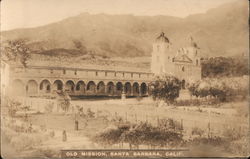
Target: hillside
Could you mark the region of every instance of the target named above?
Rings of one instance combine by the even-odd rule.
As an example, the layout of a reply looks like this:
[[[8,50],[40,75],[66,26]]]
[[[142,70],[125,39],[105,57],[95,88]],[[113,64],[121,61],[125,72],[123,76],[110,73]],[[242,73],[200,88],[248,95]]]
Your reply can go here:
[[[122,15],[109,15],[103,14],[91,15],[87,13],[83,13],[77,16],[68,18],[58,22],[36,28],[20,29],[2,32],[2,40],[11,40],[20,38],[29,40],[33,53],[55,56],[61,54],[71,56],[95,55],[102,57],[124,57],[151,56],[152,43],[156,36],[163,30],[169,38],[174,48],[184,47],[188,45],[188,39],[191,35],[202,50],[203,56],[236,56],[248,51],[248,6],[247,1],[236,1],[236,2],[223,5],[219,7],[206,11],[208,13],[192,15],[185,18],[181,18],[165,16],[144,16]]]

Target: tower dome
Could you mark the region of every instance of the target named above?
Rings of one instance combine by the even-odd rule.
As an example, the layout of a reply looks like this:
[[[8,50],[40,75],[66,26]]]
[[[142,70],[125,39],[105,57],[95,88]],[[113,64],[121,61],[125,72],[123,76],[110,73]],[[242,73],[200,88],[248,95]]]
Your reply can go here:
[[[160,34],[161,35],[156,38],[156,42],[163,42],[170,43],[169,39],[165,36],[164,32],[163,32]]]

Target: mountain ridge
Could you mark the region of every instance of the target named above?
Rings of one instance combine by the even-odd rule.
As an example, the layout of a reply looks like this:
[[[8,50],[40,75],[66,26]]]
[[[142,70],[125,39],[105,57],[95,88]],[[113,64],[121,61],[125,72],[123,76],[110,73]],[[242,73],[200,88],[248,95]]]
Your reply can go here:
[[[247,2],[237,1],[236,2],[225,4],[219,7],[208,10],[206,13],[197,14],[182,18],[161,15],[153,16],[136,16],[128,14],[124,15],[119,15],[97,14],[93,15],[86,13],[82,13],[76,16],[70,17],[63,20],[46,25],[33,28],[17,29],[9,31],[3,31],[1,36],[3,41],[8,40],[12,40],[21,38],[28,39],[31,47],[34,52],[42,54],[45,51],[57,49],[79,50],[81,55],[90,53],[102,56],[115,57],[125,57],[150,56],[152,49],[152,43],[161,31],[164,31],[173,45],[173,51],[181,47],[185,47],[189,45],[188,39],[191,35],[199,46],[204,56],[236,56],[248,51],[248,8]]]

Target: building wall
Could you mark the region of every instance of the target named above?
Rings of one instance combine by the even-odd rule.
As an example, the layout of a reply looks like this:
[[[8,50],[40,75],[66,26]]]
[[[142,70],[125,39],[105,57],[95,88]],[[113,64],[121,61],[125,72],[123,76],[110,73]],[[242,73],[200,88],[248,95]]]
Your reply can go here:
[[[173,53],[170,44],[165,42],[155,42],[153,45],[152,57],[151,64],[151,71],[154,75],[158,75],[165,74],[174,76],[180,79],[180,80],[184,80],[187,82],[193,82],[201,79],[201,69],[199,51],[197,48],[191,47],[183,48],[179,49],[177,53]],[[181,56],[182,55],[187,55],[192,61],[193,62],[185,61],[181,62],[177,62],[174,60],[177,56]]]
[[[9,84],[9,88],[12,94],[27,96],[39,96],[42,94],[46,95],[58,91],[67,91],[71,95],[106,95],[104,94],[113,95],[121,95],[122,90],[131,90],[131,94],[129,92],[128,95],[134,95],[136,93],[140,93],[140,90],[148,90],[148,86],[152,79],[153,75],[152,73],[142,72],[127,72],[107,70],[100,70],[88,69],[74,68],[52,67],[40,67],[30,66],[27,68],[13,66],[9,69],[11,70],[9,75],[11,84]],[[129,83],[129,87],[125,87],[125,83]]]

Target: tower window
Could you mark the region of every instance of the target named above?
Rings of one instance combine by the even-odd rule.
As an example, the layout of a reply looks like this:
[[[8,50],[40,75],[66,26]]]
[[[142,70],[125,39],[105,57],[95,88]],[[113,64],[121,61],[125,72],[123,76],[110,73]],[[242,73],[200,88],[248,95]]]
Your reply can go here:
[[[107,72],[105,72],[105,76],[107,76]]]
[[[53,73],[53,69],[49,72],[52,74]]]
[[[185,70],[184,65],[182,68],[183,73]]]
[[[75,70],[74,74],[77,75],[77,70]]]
[[[98,76],[98,72],[96,72],[96,76]]]
[[[131,77],[133,77],[133,73],[131,73]]]
[[[66,74],[66,70],[64,68],[63,70],[63,74]]]
[[[198,59],[196,59],[196,66],[198,66],[199,62],[198,63]]]
[[[115,78],[116,76],[116,71],[114,74]]]
[[[123,78],[125,75],[125,73],[123,73]]]
[[[160,48],[159,44],[158,46],[157,44],[157,50],[159,53]]]

